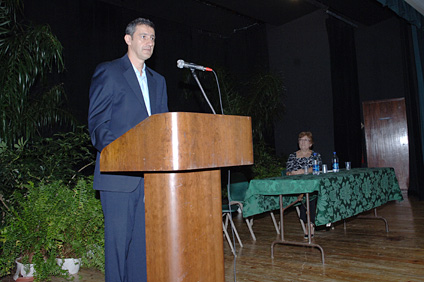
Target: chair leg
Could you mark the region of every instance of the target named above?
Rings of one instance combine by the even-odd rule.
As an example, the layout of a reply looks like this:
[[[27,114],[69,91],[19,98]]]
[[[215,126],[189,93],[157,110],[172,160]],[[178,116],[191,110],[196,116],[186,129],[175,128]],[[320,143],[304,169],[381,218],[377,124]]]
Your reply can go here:
[[[280,234],[280,230],[278,226],[274,215],[272,211],[270,213],[274,226],[276,230],[277,234]]]
[[[296,206],[296,210],[301,226],[303,230],[304,234],[307,234],[306,228],[304,223],[301,219],[300,216],[300,210],[299,206]]]
[[[252,221],[246,218],[245,221],[247,225],[250,232],[251,236],[254,241],[256,241],[256,238],[252,228],[251,223],[253,220]]]
[[[224,225],[224,221],[223,223],[223,230],[225,238],[226,238],[232,252],[235,257],[237,257],[236,252],[235,254],[235,250],[230,238],[228,233]]]
[[[241,247],[243,247],[243,245],[240,238],[236,228],[230,214],[227,214],[227,217],[229,220],[235,234]]]
[[[225,219],[224,222],[225,229],[229,228],[228,227],[228,222],[229,214],[225,213],[224,216]]]
[[[245,221],[248,227],[250,233],[253,240],[256,241],[256,237],[254,233],[252,228],[253,224],[253,217],[250,217],[250,219],[246,218],[245,217]],[[240,211],[242,215],[243,211],[243,204],[239,202],[235,202],[233,201],[229,203],[231,204],[235,204],[239,206],[238,212],[239,211]]]

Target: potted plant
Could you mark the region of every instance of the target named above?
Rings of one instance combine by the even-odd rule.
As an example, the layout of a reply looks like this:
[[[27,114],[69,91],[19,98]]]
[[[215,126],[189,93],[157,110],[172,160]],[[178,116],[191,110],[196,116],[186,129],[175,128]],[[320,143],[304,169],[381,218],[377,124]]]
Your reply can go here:
[[[33,264],[36,277],[40,280],[45,280],[51,275],[57,275],[61,273],[60,269],[51,254],[54,250],[53,245],[47,234],[47,227],[49,223],[49,217],[52,210],[52,206],[49,200],[52,196],[47,196],[49,186],[42,185],[35,187],[31,183],[27,195],[22,195],[19,190],[13,194],[13,200],[14,204],[7,208],[7,213],[4,220],[5,224],[2,228],[1,232],[2,250],[0,261],[0,277],[11,273],[15,266],[15,260],[25,265]]]
[[[17,192],[13,194],[13,201],[17,203],[8,208],[8,212],[5,219],[5,224],[1,231],[2,252],[0,260],[0,277],[11,273],[14,267],[14,261],[20,257],[23,264],[34,263],[34,276],[36,281],[49,280],[51,276],[69,275],[67,271],[62,269],[63,264],[58,264],[57,259],[73,258],[82,260],[88,266],[99,266],[104,262],[103,241],[103,218],[100,201],[96,199],[91,184],[91,180],[80,179],[74,187],[69,187],[61,181],[54,181],[50,183],[29,184],[28,191],[25,196]]]
[[[71,274],[76,274],[78,267],[82,263],[87,266],[103,269],[104,263],[104,253],[103,249],[104,245],[104,225],[102,209],[100,202],[95,196],[95,192],[92,188],[92,178],[87,179],[79,179],[74,187],[67,189],[63,189],[58,195],[56,199],[59,203],[64,203],[61,207],[63,212],[57,213],[54,220],[55,224],[49,226],[48,234],[54,239],[58,258],[58,263]],[[69,269],[77,265],[76,270]]]

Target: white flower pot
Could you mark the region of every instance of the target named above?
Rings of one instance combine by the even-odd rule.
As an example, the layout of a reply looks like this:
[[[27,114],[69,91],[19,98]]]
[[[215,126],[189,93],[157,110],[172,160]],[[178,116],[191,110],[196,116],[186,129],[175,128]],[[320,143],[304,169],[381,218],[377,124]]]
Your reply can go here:
[[[14,274],[13,279],[16,280],[20,277],[33,277],[35,272],[34,269],[34,264],[25,264],[25,265],[20,262],[19,262],[21,258],[19,258],[15,260],[15,261],[17,265],[16,273]]]
[[[78,273],[81,263],[81,259],[77,259],[69,258],[63,260],[59,258],[56,259],[58,264],[63,270],[67,270],[69,273],[70,274],[74,274]]]

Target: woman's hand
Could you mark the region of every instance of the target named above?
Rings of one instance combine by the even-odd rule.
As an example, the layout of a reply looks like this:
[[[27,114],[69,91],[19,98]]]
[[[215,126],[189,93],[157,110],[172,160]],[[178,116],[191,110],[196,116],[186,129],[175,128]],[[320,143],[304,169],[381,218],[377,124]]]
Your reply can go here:
[[[288,172],[287,171],[286,175],[295,175],[304,174],[304,169],[299,169],[299,170]]]
[[[305,170],[303,169],[299,169],[299,170],[288,172],[286,172],[286,175],[297,175],[304,174],[305,172]],[[312,168],[308,168],[308,174],[311,173],[312,173]]]

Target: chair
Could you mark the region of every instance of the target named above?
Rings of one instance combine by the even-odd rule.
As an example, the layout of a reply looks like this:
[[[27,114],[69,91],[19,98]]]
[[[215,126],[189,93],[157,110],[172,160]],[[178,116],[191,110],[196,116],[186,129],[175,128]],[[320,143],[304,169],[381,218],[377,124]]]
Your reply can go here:
[[[238,208],[240,208],[241,213],[243,210],[243,204],[246,192],[248,188],[249,184],[247,179],[244,174],[239,172],[234,172],[236,173],[231,173],[229,177],[230,181],[229,188],[229,194],[228,196],[230,205],[234,205]],[[247,225],[251,235],[252,239],[256,241],[256,238],[252,228],[253,223],[253,219],[246,218],[245,221]]]
[[[223,226],[223,229],[224,235],[228,242],[232,252],[233,252],[234,256],[237,256],[235,250],[235,246],[233,246],[231,238],[228,233],[227,229],[228,225],[228,222],[230,222],[231,227],[233,231],[236,236],[239,243],[242,248],[244,246],[243,245],[240,238],[236,228],[232,219],[232,213],[238,212],[237,211],[239,207],[237,206],[239,205],[222,205]]]
[[[246,192],[249,186],[249,182],[243,173],[239,172],[231,173],[230,180],[229,196],[229,200],[231,205],[238,205],[242,213],[243,210],[244,200]],[[253,217],[249,219],[245,218],[246,223],[250,232],[252,239],[256,241],[256,237],[253,231]],[[273,223],[276,230],[277,234],[280,234],[280,232],[274,215],[271,211],[270,213]]]

